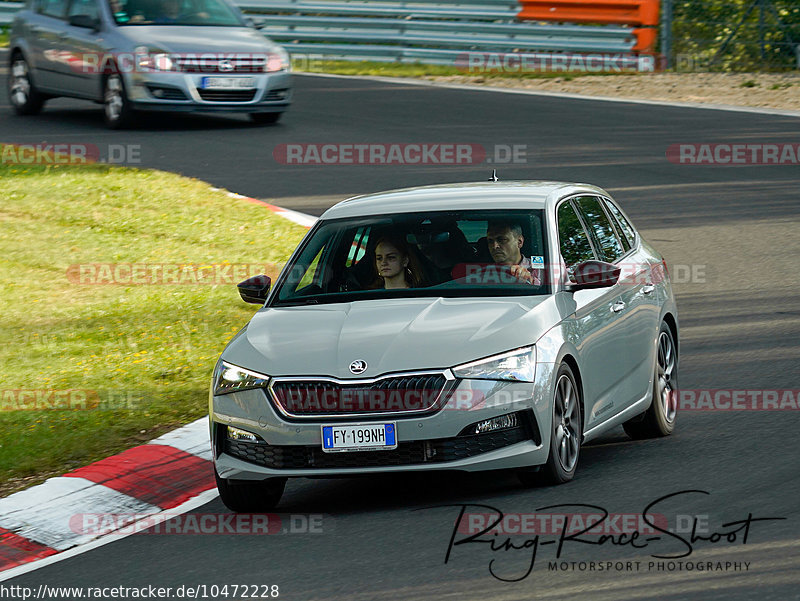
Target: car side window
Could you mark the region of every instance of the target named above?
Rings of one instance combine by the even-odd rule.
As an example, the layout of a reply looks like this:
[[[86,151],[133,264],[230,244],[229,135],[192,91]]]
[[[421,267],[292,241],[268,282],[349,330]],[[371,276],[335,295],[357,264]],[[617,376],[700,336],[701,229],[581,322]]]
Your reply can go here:
[[[560,252],[568,268],[580,262],[596,259],[592,247],[585,231],[571,203],[567,200],[559,208],[557,214]]]
[[[37,7],[37,13],[61,19],[64,18],[66,10],[66,0],[39,0]]]
[[[77,15],[86,15],[95,20],[99,18],[99,12],[96,0],[72,0],[70,3],[67,15],[68,18]]]
[[[605,204],[610,214],[617,224],[619,230],[627,241],[629,246],[633,247],[636,235],[634,229],[616,205],[609,200],[605,200]]]
[[[601,261],[614,262],[622,256],[625,251],[598,198],[591,196],[587,196],[574,199],[595,242]]]

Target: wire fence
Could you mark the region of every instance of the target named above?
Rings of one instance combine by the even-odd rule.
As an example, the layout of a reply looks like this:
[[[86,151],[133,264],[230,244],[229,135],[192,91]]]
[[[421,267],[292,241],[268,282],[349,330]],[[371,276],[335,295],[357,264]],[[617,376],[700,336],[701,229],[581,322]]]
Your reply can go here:
[[[800,68],[800,0],[662,0],[662,25],[671,35],[671,40],[667,41],[662,30],[661,49],[671,67],[677,71],[780,71]]]

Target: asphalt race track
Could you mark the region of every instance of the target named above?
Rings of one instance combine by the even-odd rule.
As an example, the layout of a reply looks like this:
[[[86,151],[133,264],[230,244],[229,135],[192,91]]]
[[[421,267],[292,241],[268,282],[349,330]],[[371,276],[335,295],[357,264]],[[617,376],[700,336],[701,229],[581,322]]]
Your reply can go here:
[[[285,525],[303,527],[299,514],[321,514],[321,532],[274,535],[134,535],[14,579],[4,585],[115,586],[279,585],[281,600],[555,599],[774,600],[800,599],[800,411],[793,409],[770,411],[681,411],[673,437],[632,443],[621,430],[583,449],[577,479],[562,487],[525,489],[509,474],[458,474],[291,481],[279,509]],[[104,130],[99,106],[67,100],[53,101],[38,118],[13,118],[4,96],[0,110],[0,139],[16,143],[56,142],[139,145],[143,166],[179,172],[237,192],[313,214],[350,195],[398,187],[487,179],[495,166],[501,179],[548,179],[586,181],[605,187],[622,203],[639,229],[667,258],[676,281],[681,329],[681,389],[765,391],[800,389],[800,275],[800,166],[700,166],[672,164],[664,156],[669,145],[679,143],[798,143],[800,119],[794,117],[451,89],[341,78],[299,76],[294,106],[277,127],[252,127],[245,117],[154,116],[139,129],[120,133]],[[556,535],[542,534],[535,564],[529,575],[534,534],[510,537],[517,549],[492,550],[488,544],[456,545],[444,562],[461,504],[482,504],[510,513],[531,513],[550,505],[589,504],[614,513],[637,514],[662,496],[690,490],[656,505],[683,538],[690,540],[689,516],[700,516],[696,534],[719,541],[697,540],[690,546],[669,535],[636,546],[566,541],[555,567]],[[282,143],[472,143],[485,147],[525,145],[526,163],[458,166],[283,165],[274,160],[272,150]],[[218,498],[194,513],[226,512]],[[751,522],[746,542],[741,522],[749,517],[784,519]],[[590,510],[565,506],[561,512],[585,513]],[[232,288],[230,302],[240,302]]]

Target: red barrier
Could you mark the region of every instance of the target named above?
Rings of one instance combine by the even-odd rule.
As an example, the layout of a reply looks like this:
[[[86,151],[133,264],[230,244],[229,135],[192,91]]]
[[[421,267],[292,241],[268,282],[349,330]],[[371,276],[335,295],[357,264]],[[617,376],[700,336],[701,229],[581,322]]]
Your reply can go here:
[[[656,37],[656,30],[651,28],[659,24],[659,0],[519,0],[522,8],[516,17],[521,20],[548,21],[571,23],[610,24],[639,26],[634,32],[638,38],[634,50],[640,52],[652,52]]]

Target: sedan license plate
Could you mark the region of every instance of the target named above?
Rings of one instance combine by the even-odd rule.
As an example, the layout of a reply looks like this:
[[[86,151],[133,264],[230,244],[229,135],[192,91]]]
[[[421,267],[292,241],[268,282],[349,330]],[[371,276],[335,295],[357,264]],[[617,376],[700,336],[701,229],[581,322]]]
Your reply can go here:
[[[397,449],[396,427],[394,423],[369,424],[355,424],[322,426],[322,451],[327,452],[338,452],[384,450]]]
[[[201,89],[250,89],[255,87],[255,78],[251,77],[203,77],[201,81]]]

